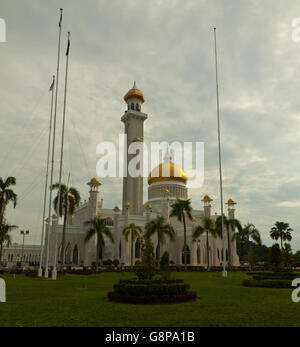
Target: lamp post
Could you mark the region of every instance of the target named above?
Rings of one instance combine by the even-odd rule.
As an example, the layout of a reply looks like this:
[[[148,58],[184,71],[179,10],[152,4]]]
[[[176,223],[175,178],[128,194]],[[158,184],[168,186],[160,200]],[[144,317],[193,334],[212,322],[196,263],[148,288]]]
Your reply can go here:
[[[23,231],[25,230],[21,230],[20,233],[22,235],[23,235],[22,251],[21,256],[21,266],[22,264],[23,258],[24,248],[25,236],[29,234],[29,230]]]

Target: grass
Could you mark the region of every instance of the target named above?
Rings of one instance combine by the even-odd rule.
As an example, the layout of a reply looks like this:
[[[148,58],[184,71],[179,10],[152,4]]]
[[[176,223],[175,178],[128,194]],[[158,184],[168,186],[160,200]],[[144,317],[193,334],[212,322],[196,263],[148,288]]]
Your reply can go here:
[[[126,279],[132,277],[132,274],[124,273],[105,273],[90,276],[68,275],[57,281],[47,281],[39,279],[29,278],[23,275],[1,275],[1,278],[5,279],[7,287],[7,303],[0,303],[0,326],[109,326],[113,327],[124,326],[165,326],[169,327],[184,326],[196,327],[207,326],[300,326],[300,304],[293,303],[291,299],[292,288],[288,289],[254,288],[242,286],[242,280],[247,276],[243,273],[229,273],[227,278],[222,278],[219,272],[212,273],[174,273],[173,277],[185,279],[186,282],[191,284],[191,290],[197,291],[199,299],[197,302],[171,305],[138,305],[120,304],[108,301],[107,293],[119,279]]]

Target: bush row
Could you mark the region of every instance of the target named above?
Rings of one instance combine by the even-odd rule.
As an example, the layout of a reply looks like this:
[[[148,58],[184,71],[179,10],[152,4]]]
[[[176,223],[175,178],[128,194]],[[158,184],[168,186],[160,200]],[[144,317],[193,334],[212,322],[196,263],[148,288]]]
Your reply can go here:
[[[270,280],[272,279],[264,280],[244,279],[243,284],[244,286],[253,287],[259,287],[278,288],[291,288],[291,281],[289,280]]]
[[[254,276],[261,276],[270,277],[274,276],[279,277],[289,277],[294,276],[295,279],[298,276],[300,276],[300,273],[298,272],[278,272],[264,271],[266,272],[250,271],[252,272],[247,272],[247,275]]]
[[[122,284],[114,284],[114,290],[117,294],[121,295],[134,296],[153,296],[174,295],[183,294],[187,292],[190,288],[189,284],[159,284],[139,285],[127,284],[122,283]]]
[[[294,275],[286,276],[271,276],[255,275],[251,277],[255,280],[281,280],[285,281],[286,280],[290,280],[290,281],[298,277]]]
[[[133,279],[125,280],[120,280],[119,283],[122,284],[126,284],[141,285],[160,284],[169,284],[180,283],[184,283],[184,280],[182,279],[171,279],[165,280],[161,278],[158,279],[146,280]]]
[[[197,293],[195,292],[188,291],[188,292],[180,294],[173,295],[145,296],[139,296],[121,295],[115,292],[109,292],[108,295],[109,300],[123,303],[138,304],[158,304],[179,303],[191,301],[195,301],[197,298]]]

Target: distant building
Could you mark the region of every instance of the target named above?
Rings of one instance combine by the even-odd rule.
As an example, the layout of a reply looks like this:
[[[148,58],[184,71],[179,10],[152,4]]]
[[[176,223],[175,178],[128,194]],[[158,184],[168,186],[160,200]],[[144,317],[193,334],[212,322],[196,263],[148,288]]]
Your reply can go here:
[[[24,248],[21,244],[13,243],[11,246],[3,248],[2,259],[1,263],[5,266],[10,267],[14,267],[21,263],[22,263],[22,266],[30,266],[39,265],[40,257],[40,246],[36,245],[24,245]]]

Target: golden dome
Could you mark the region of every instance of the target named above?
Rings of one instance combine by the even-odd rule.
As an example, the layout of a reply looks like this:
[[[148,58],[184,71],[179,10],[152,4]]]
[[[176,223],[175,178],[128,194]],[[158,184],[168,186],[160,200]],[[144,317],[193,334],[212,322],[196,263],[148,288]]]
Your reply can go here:
[[[133,88],[128,91],[124,97],[125,103],[130,98],[139,98],[142,102],[143,103],[145,102],[145,98],[143,94],[140,90],[136,88],[136,84],[134,81],[134,85]]]
[[[236,204],[236,202],[231,198],[230,198],[227,203],[228,204]]]
[[[186,184],[187,180],[188,180],[187,176],[183,169],[171,162],[164,162],[152,170],[148,177],[148,184],[151,185],[151,184],[156,182],[171,181],[180,182]]]
[[[206,195],[205,195],[203,199],[204,200],[212,200],[210,196]]]
[[[130,207],[130,202],[125,202],[124,206],[125,204],[125,207]]]
[[[98,179],[94,177],[94,178],[91,179],[91,183],[99,183],[99,179]]]

